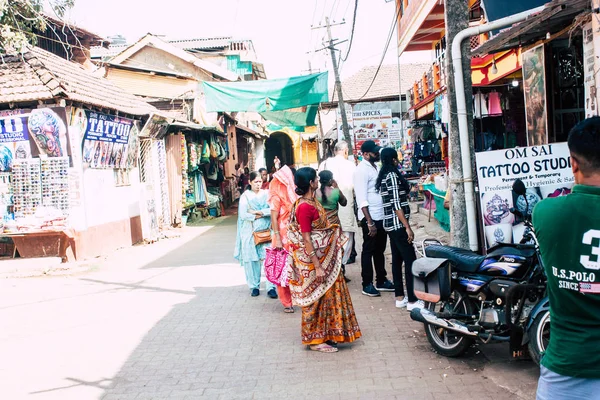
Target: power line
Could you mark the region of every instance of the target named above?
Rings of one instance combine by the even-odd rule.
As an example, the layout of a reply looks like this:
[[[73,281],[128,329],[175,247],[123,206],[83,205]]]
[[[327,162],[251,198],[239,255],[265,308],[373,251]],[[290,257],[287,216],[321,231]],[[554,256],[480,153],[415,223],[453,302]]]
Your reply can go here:
[[[346,8],[344,12],[343,17],[345,17],[346,16],[350,6],[352,4],[352,0],[348,0]]]
[[[323,5],[323,9],[322,14],[319,20],[319,25],[325,16],[327,4],[327,0],[325,0]]]
[[[352,26],[351,31],[351,35],[347,52],[345,56],[346,57],[341,57],[341,60],[345,62],[348,58],[352,47],[355,28],[356,22],[357,12],[358,0],[355,0],[354,10]]]
[[[335,17],[334,10],[336,6],[337,3],[339,8],[339,0],[334,0],[334,1],[331,8],[330,14],[330,18],[334,20],[335,22]],[[337,13],[337,10],[336,11]]]
[[[335,11],[333,15],[332,16],[334,19],[338,14],[339,8],[341,4],[341,0],[339,0],[336,7],[335,6]]]
[[[372,80],[370,84],[365,92],[358,100],[362,100],[368,93],[372,87],[377,77],[382,65],[388,50],[394,30],[397,24],[400,13],[400,7],[398,7],[398,11],[395,15],[395,17],[391,27],[383,53],[379,64],[374,75]]]

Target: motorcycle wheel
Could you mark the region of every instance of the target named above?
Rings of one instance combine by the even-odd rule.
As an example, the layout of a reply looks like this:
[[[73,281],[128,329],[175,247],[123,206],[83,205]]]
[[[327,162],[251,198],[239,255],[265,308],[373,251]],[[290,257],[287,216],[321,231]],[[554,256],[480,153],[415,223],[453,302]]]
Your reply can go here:
[[[474,341],[473,339],[431,324],[425,324],[425,330],[427,338],[432,347],[440,354],[447,357],[458,357],[467,351]],[[455,290],[448,301],[437,303],[427,303],[427,309],[432,312],[438,312],[443,310],[448,311],[452,311],[467,314],[472,314],[472,306],[468,299],[459,292]]]
[[[536,364],[539,366],[542,355],[546,350],[549,342],[550,334],[550,314],[548,310],[536,316],[534,321],[528,332],[529,340],[528,346],[531,357]]]

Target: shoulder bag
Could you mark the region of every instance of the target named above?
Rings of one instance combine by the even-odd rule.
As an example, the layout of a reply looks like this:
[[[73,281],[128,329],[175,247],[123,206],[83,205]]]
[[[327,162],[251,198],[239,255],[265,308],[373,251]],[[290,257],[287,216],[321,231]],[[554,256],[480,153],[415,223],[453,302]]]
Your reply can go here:
[[[265,229],[256,231],[253,231],[253,237],[255,245],[258,245],[271,242],[271,232],[270,228]],[[253,227],[254,226],[254,222],[252,222]]]

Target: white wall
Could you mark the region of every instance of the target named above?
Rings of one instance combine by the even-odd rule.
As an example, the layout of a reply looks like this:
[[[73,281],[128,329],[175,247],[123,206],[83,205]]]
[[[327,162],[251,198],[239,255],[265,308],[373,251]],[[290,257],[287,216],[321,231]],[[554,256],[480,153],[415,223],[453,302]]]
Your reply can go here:
[[[257,171],[261,168],[266,168],[265,152],[265,148],[264,141],[265,140],[257,139],[255,141],[255,168]]]
[[[139,180],[139,170],[136,168],[130,171],[130,186],[117,187],[115,183],[114,171],[111,169],[92,169],[88,168],[83,170],[83,178],[84,198],[86,218],[88,227],[96,226],[104,224],[128,219],[140,215],[140,196],[141,188]]]

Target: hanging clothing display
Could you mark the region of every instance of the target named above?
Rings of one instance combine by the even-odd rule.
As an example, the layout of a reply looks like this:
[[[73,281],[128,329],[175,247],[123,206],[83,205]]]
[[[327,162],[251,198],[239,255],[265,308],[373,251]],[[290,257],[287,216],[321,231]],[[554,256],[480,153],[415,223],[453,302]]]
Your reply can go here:
[[[501,98],[500,93],[494,91],[488,94],[488,100],[489,104],[488,111],[489,116],[500,116],[503,114],[501,106]]]
[[[488,112],[487,101],[486,97],[483,93],[479,92],[474,95],[474,101],[473,99],[474,105],[474,118],[476,118],[480,119],[483,117],[488,116]]]
[[[435,98],[434,103],[434,119],[438,121],[440,121],[442,118],[442,112],[443,112],[442,108],[442,104],[441,100],[442,96],[439,96]]]
[[[441,120],[442,124],[448,124],[450,119],[450,112],[449,108],[448,97],[447,95],[443,95],[442,97],[441,95],[441,105],[442,111]]]

